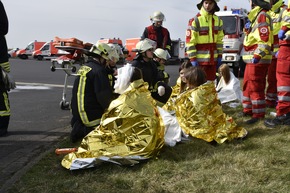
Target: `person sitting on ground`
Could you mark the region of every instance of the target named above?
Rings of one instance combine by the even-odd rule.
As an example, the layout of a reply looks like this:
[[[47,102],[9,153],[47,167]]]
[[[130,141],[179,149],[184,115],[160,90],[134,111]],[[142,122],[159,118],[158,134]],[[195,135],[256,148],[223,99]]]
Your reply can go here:
[[[159,81],[158,80],[158,70],[156,65],[153,61],[153,54],[155,47],[155,42],[151,40],[146,38],[146,39],[140,41],[136,44],[136,48],[135,50],[137,53],[136,57],[134,58],[132,62],[132,66],[139,68],[142,72],[143,76],[143,80],[149,84],[148,88],[151,93],[151,96],[157,101],[158,105],[159,106],[163,106],[167,101],[170,96],[172,91],[171,87],[166,84],[165,82]]]
[[[186,69],[192,67],[192,65],[190,61],[188,60],[186,60],[180,65],[179,70],[179,76],[177,80],[175,85],[172,88],[172,93],[170,97],[167,102],[162,108],[174,114],[174,107],[176,98],[182,93],[186,90],[186,81],[184,77],[184,73]]]
[[[101,116],[108,107],[111,101],[113,96],[112,79],[112,75],[105,66],[108,66],[108,61],[115,61],[116,51],[106,44],[97,42],[90,50],[86,53],[89,57],[88,61],[80,68],[75,79],[72,91],[71,107],[72,115],[71,123],[72,129],[70,136],[72,142],[74,143],[81,139],[91,131],[92,131],[95,126],[99,125]]]
[[[220,78],[219,82],[218,83],[216,89],[218,93],[218,97],[223,105],[223,103],[226,103],[236,101],[241,102],[242,98],[242,92],[240,86],[241,83],[240,82],[230,70],[229,66],[227,64],[223,64],[219,67],[218,71]]]
[[[207,82],[206,74],[205,74],[204,70],[199,67],[190,67],[185,73],[185,77],[187,85],[187,90],[178,96],[176,100],[174,105],[177,118],[181,128],[188,134],[193,137],[197,138],[202,139],[208,142],[216,142],[220,144],[226,141],[230,141],[236,138],[242,138],[247,135],[247,131],[243,128],[237,126],[232,117],[227,116],[223,111],[219,101],[217,97],[217,91],[216,93],[214,82],[210,81]]]
[[[164,144],[164,124],[157,108],[156,101],[152,98],[149,90],[148,89],[148,83],[144,82],[142,78],[142,73],[140,69],[127,64],[123,67],[118,69],[118,73],[117,80],[115,84],[115,92],[119,93],[120,95],[117,99],[113,100],[101,119],[100,125],[87,135],[84,138],[77,152],[71,153],[65,156],[62,161],[62,166],[71,170],[92,167],[105,160],[106,161],[121,164],[126,164],[133,165],[137,163],[141,160],[145,160],[158,155],[160,150]]]

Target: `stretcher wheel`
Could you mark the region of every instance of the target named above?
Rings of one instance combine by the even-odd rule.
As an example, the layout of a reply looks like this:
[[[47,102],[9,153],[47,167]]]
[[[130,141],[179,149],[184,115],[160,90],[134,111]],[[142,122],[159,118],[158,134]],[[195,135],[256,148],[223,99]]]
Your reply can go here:
[[[76,68],[77,67],[73,66],[71,71],[74,73],[76,72]]]
[[[61,101],[60,104],[60,108],[63,110],[69,110],[69,102],[65,101]]]
[[[54,66],[51,66],[51,71],[54,72],[56,70]]]

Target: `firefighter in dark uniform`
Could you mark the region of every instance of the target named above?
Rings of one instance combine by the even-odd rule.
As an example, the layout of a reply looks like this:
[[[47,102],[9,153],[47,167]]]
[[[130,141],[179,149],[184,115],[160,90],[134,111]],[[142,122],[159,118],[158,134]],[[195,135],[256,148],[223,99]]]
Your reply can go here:
[[[171,47],[171,41],[170,34],[167,28],[166,28],[162,26],[163,22],[165,19],[165,17],[163,13],[159,11],[157,11],[152,14],[154,15],[150,17],[150,19],[152,23],[153,24],[147,27],[146,27],[141,37],[142,40],[146,38],[150,39],[156,42],[157,44],[157,48],[160,48],[168,50],[170,53]]]
[[[5,85],[4,80],[4,76],[2,72],[2,70],[9,74],[10,71],[10,65],[8,59],[8,54],[7,45],[6,41],[5,36],[8,32],[8,19],[6,14],[5,9],[1,1],[0,2],[0,136],[6,136],[10,118],[10,108],[8,94],[8,89]]]
[[[105,110],[109,105],[112,99],[113,95],[113,89],[112,80],[110,77],[113,75],[107,70],[108,63],[118,60],[116,50],[104,43],[95,43],[87,54],[89,58],[86,64],[82,66],[77,73],[78,76],[76,78],[73,86],[72,93],[71,108],[73,116],[71,122],[72,127],[71,136],[71,141],[74,143],[81,139],[96,127],[100,124],[100,119]]]
[[[170,55],[167,50],[161,49],[162,48],[157,48],[154,52],[154,57],[153,59],[156,64],[158,71],[158,80],[161,81],[166,82],[164,83],[169,84],[170,79],[170,75],[165,71],[165,65],[166,61],[170,58]]]
[[[139,68],[142,72],[143,76],[143,80],[149,84],[149,88],[148,88],[151,93],[151,95],[156,101],[158,106],[162,106],[166,103],[170,96],[172,92],[172,91],[171,87],[166,84],[166,83],[162,81],[158,81],[158,70],[156,65],[153,61],[153,54],[155,46],[154,44],[155,42],[147,38],[137,43],[136,48],[137,54],[135,58],[134,58],[132,62],[132,66]]]

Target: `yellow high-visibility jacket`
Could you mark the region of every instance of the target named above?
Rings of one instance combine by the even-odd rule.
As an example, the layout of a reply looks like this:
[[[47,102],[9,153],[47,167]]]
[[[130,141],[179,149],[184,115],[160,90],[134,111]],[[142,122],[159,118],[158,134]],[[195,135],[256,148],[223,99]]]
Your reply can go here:
[[[209,13],[202,7],[199,13],[193,18],[189,20],[188,28],[186,34],[186,40],[187,52],[188,56],[191,61],[197,60],[200,65],[213,65],[217,64],[217,58],[222,56],[223,46],[223,39],[224,35],[223,30],[223,22],[218,16]]]
[[[252,63],[252,59],[255,58],[260,59],[258,63],[265,64],[270,64],[272,59],[272,55],[271,50],[272,52],[273,36],[273,29],[272,20],[267,11],[258,6],[257,6],[249,12],[248,17],[251,23],[251,27],[246,32],[246,34],[244,40],[244,47],[245,53],[244,51],[243,59],[245,63]]]
[[[273,25],[273,33],[274,39],[273,48],[273,52],[272,54],[274,57],[279,48],[279,44],[278,33],[281,27],[282,17],[284,11],[287,10],[287,6],[284,4],[283,0],[279,0],[278,2],[274,4],[269,12],[269,14],[272,19]]]

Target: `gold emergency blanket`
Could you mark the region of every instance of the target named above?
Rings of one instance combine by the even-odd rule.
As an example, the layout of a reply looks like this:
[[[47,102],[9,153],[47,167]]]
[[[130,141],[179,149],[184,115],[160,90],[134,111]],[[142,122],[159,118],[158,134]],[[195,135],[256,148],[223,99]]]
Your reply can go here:
[[[227,116],[222,110],[222,108],[218,99],[214,84],[213,82],[208,82],[192,90],[188,90],[183,93],[176,99],[175,104],[176,115],[181,128],[188,134],[194,137],[202,139],[208,142],[215,141],[218,143],[222,143],[227,140],[231,140],[235,138],[240,138],[245,136],[247,132],[244,128],[238,127],[231,117]]]
[[[164,144],[164,125],[156,107],[156,103],[148,90],[148,84],[141,80],[137,80],[130,84],[126,91],[116,99],[112,101],[107,111],[103,115],[101,121],[100,126],[91,132],[83,139],[77,152],[71,153],[65,156],[62,161],[62,166],[68,169],[71,169],[72,162],[77,159],[82,158],[95,158],[93,165],[97,164],[100,160],[113,159],[113,162],[120,164],[128,164],[132,165],[139,162],[137,160],[147,159],[157,155]],[[85,160],[92,160],[90,159],[80,159],[80,161]]]

